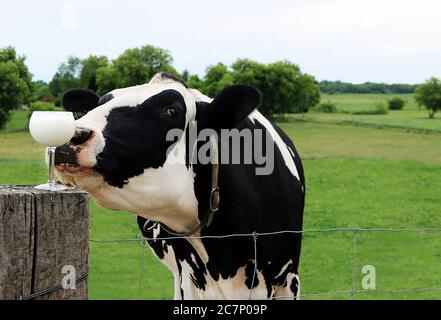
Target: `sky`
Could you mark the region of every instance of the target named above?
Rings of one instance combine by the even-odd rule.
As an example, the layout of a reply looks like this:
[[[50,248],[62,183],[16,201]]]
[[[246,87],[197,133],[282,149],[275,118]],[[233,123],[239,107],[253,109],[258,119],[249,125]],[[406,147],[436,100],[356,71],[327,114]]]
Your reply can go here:
[[[268,1],[254,0],[189,0],[185,1],[149,0],[70,0],[2,0],[0,15],[0,47],[14,46],[19,54],[27,56],[27,63],[35,80],[49,81],[59,65],[71,54],[83,58],[91,54],[104,55],[114,59],[126,49],[149,44],[169,50],[174,60],[174,66],[179,72],[185,69],[202,76],[206,67],[219,62],[229,65],[238,58],[249,58],[265,63],[286,59],[298,64],[301,70],[314,76],[319,80],[338,80],[356,83],[369,81],[391,83],[419,83],[432,76],[441,77],[441,1],[437,0],[326,0],[272,0]]]

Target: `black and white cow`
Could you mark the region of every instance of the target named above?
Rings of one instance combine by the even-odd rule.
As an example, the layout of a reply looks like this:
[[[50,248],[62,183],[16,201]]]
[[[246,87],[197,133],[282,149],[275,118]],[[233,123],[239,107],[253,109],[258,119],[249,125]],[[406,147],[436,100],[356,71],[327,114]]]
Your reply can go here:
[[[149,244],[155,254],[174,275],[175,299],[247,299],[253,286],[253,297],[259,299],[288,297],[295,298],[299,295],[300,285],[298,270],[301,242],[301,233],[282,233],[274,235],[262,235],[257,238],[257,272],[253,280],[255,266],[253,237],[204,238],[203,236],[262,233],[284,230],[301,230],[305,195],[305,184],[302,164],[293,144],[284,132],[256,110],[261,101],[260,93],[254,87],[239,85],[228,87],[212,99],[166,73],[158,73],[148,84],[114,90],[100,98],[90,91],[75,89],[66,93],[62,101],[66,109],[87,113],[76,121],[76,134],[69,143],[56,150],[56,168],[61,181],[84,188],[104,208],[129,211],[138,215],[138,222],[144,235],[150,238],[171,238],[167,240],[150,240]],[[222,164],[218,165],[219,208],[209,226],[205,225],[193,235],[182,239],[173,234],[191,231],[206,220],[213,180],[212,164],[192,163],[189,159],[191,154],[200,147],[200,142],[189,145],[188,133],[189,123],[197,120],[198,129],[211,128],[219,132],[223,129],[262,129],[274,144],[274,169],[270,175],[256,175],[256,163]],[[167,132],[177,128],[185,132],[175,141],[166,141]],[[183,147],[184,152],[166,152],[169,148]],[[172,155],[182,161],[170,161]],[[222,154],[223,145],[217,147]]]

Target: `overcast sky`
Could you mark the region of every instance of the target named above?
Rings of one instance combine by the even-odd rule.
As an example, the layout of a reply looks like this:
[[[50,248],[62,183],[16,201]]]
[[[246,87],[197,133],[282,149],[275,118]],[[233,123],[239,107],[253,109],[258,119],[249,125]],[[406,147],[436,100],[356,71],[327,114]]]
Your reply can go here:
[[[180,71],[186,68],[193,73],[203,74],[206,67],[219,61],[229,64],[239,57],[247,57],[265,63],[285,59],[295,62],[304,71],[313,75],[319,80],[340,80],[358,83],[368,81],[385,82],[418,83],[432,76],[441,77],[441,1],[437,0],[327,0],[291,1],[277,0],[264,1],[196,0],[182,1],[88,0],[79,1],[41,0],[37,1],[3,0],[0,13],[0,47],[11,45],[27,57],[27,62],[35,79],[50,80],[59,65],[69,54],[84,58],[90,54],[103,55],[114,58],[128,48],[151,44],[169,50],[174,59],[174,66]]]

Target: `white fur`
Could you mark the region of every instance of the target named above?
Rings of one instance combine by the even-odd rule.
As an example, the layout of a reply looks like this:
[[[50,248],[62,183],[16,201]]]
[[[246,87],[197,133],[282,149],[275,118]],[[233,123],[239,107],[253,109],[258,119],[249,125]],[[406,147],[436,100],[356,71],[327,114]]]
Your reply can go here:
[[[287,268],[292,262],[292,260],[289,260],[281,269],[279,273],[275,278],[277,278],[283,274],[283,272],[285,272]]]
[[[277,146],[284,160],[286,166],[294,177],[296,177],[300,181],[299,175],[293,159],[294,155],[291,150],[290,153],[288,146],[284,143],[282,139],[271,124],[259,111],[255,110],[249,115],[249,119],[253,122],[257,121],[266,128],[268,132]]]

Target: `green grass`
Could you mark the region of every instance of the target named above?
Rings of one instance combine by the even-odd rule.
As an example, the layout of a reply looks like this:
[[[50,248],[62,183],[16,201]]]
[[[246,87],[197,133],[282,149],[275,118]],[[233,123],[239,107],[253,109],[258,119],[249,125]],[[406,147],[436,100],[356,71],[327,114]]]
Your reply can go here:
[[[297,114],[289,115],[288,119],[300,121],[333,123],[384,128],[391,128],[402,129],[411,131],[426,132],[441,132],[441,117],[439,116],[434,119],[429,119],[425,110],[406,110],[396,111],[391,110],[388,114],[380,115],[358,115],[339,113],[320,113],[312,112],[305,114]]]
[[[434,119],[429,119],[427,110],[418,108],[411,94],[403,94],[399,95],[389,94],[344,94],[326,95],[322,95],[322,101],[330,101],[335,104],[340,113],[330,113],[310,112],[306,114],[300,114],[288,115],[288,120],[306,121],[310,122],[329,123],[386,128],[393,128],[421,132],[441,132],[441,115]],[[388,114],[377,115],[365,114],[353,114],[353,113],[370,111],[374,110],[377,103],[383,102],[387,105],[387,100],[396,96],[400,97],[407,102],[403,110],[390,110]]]
[[[355,227],[390,227],[394,228],[417,227],[441,227],[441,134],[436,133],[426,134],[393,129],[380,129],[369,127],[338,124],[324,120],[320,122],[313,121],[281,123],[281,127],[293,138],[302,157],[306,173],[307,191],[304,228]],[[303,293],[348,290],[352,284],[352,271],[354,271],[356,288],[360,289],[362,265],[375,265],[378,293],[357,293],[354,298],[367,299],[441,299],[441,292],[395,293],[380,291],[391,289],[405,289],[441,287],[441,233],[420,232],[416,233],[408,232],[387,233],[383,232],[358,232],[357,237],[357,253],[353,256],[353,240],[351,232],[332,232],[328,233],[306,233],[304,237],[300,270]],[[172,275],[153,256],[148,248],[142,248],[139,243],[90,243],[90,264],[91,272],[89,286],[91,299],[168,299],[173,297]],[[45,178],[46,170],[43,164],[43,147],[37,145],[25,131],[0,135],[0,184],[40,184]],[[108,239],[135,238],[139,236],[136,218],[131,214],[106,210],[91,202],[91,239]],[[315,298],[340,299],[350,299],[348,293]],[[141,279],[141,258],[145,254],[144,273]],[[419,112],[411,109],[402,112]],[[141,291],[138,296],[141,281]]]
[[[346,111],[354,111],[362,109],[367,109],[374,108],[377,103],[383,102],[387,105],[387,101],[394,97],[399,97],[406,101],[405,109],[417,109],[418,107],[413,97],[413,94],[321,94],[321,101],[331,101],[336,105],[338,109]]]
[[[25,131],[27,130],[28,120],[28,111],[26,110],[18,110],[13,112],[10,121],[9,121],[4,129],[0,131],[0,132],[4,133],[21,131]]]
[[[391,130],[377,129],[369,127],[357,127],[345,125],[329,123],[303,122],[295,122],[293,123],[279,123],[279,126],[286,131],[288,135],[292,137],[301,154],[302,158],[312,158],[335,157],[368,159],[387,160],[396,160],[413,161],[430,164],[441,164],[441,135],[437,134],[424,134],[413,132],[408,132],[401,130]]]

